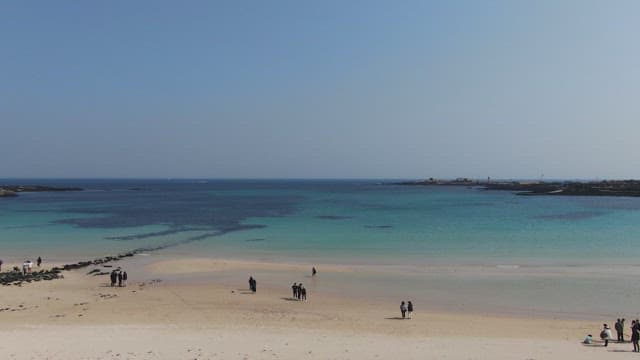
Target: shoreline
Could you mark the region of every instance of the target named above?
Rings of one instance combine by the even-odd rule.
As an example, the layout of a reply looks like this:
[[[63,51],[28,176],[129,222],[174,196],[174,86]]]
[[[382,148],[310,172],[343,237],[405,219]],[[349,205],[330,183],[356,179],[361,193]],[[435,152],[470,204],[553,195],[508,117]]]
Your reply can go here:
[[[110,270],[126,266],[149,279],[159,279],[174,286],[204,286],[212,285],[232,287],[244,284],[249,276],[259,277],[261,287],[287,294],[291,283],[300,281],[312,286],[311,292],[337,298],[356,299],[380,305],[392,303],[403,294],[422,304],[429,311],[461,314],[503,316],[530,319],[594,320],[619,316],[620,311],[628,317],[639,317],[634,306],[597,306],[592,301],[610,280],[632,282],[640,275],[640,266],[634,265],[611,266],[607,265],[579,266],[486,266],[432,265],[428,266],[340,264],[271,261],[246,259],[179,255],[159,251],[150,254],[144,253],[122,255],[109,261],[85,262],[70,265],[50,264],[32,270],[47,275],[51,271],[62,271],[60,278],[65,279],[69,273],[103,281]],[[548,300],[537,295],[536,287],[557,287],[560,298]],[[587,289],[577,288],[578,293],[562,288],[575,282],[601,287],[597,293]],[[39,286],[35,282],[2,288]],[[318,269],[319,274],[316,278],[310,275],[312,265]],[[4,263],[4,270],[9,269],[14,263]],[[629,294],[621,296],[629,299]]]
[[[268,358],[291,359],[300,357],[320,359],[424,358],[424,354],[455,359],[500,359],[525,358],[564,359],[579,356],[585,359],[599,359],[629,349],[631,344],[612,344],[609,349],[582,346],[580,342],[587,333],[597,335],[604,318],[582,320],[560,317],[547,317],[540,314],[494,314],[486,312],[444,311],[418,300],[412,320],[401,320],[398,308],[399,300],[412,299],[404,294],[396,294],[394,302],[382,297],[353,296],[350,292],[336,293],[323,288],[323,283],[350,276],[354,269],[321,265],[317,277],[311,280],[307,265],[163,256],[132,256],[119,261],[113,268],[120,266],[130,274],[127,287],[109,287],[108,276],[86,275],[93,267],[66,271],[64,279],[21,287],[2,287],[0,300],[4,305],[0,314],[4,326],[0,333],[6,341],[0,344],[0,351],[18,358],[35,358],[65,359],[78,357],[148,359],[203,358]],[[291,301],[290,282],[281,282],[283,274],[302,280],[310,291],[308,301]],[[254,294],[249,291],[246,282],[246,273],[257,274],[258,291]],[[26,344],[34,337],[47,339],[32,346]]]

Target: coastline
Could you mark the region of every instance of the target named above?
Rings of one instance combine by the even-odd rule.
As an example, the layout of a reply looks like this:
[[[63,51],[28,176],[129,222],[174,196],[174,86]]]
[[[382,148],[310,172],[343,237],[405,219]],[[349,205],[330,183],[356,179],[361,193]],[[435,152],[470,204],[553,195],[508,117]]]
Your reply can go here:
[[[166,359],[177,358],[268,358],[291,359],[301,357],[319,359],[424,358],[425,354],[456,359],[571,358],[578,356],[586,359],[599,358],[630,348],[631,344],[614,344],[608,349],[581,346],[580,341],[587,333],[597,334],[603,319],[581,320],[560,317],[551,318],[534,314],[504,315],[433,309],[429,304],[418,303],[412,320],[399,319],[398,304],[379,297],[366,298],[324,291],[307,276],[307,266],[300,264],[279,264],[232,260],[174,257],[135,256],[117,262],[131,275],[128,287],[109,287],[107,276],[87,276],[89,268],[66,271],[64,279],[27,285],[22,287],[3,287],[0,299],[5,306],[0,313],[4,327],[2,337],[9,340],[0,345],[0,351],[18,358],[45,357],[56,359],[85,357],[94,358]],[[266,278],[281,271],[301,279],[311,291],[308,302],[292,301],[288,282],[273,286]],[[340,266],[328,267],[322,265],[316,281],[357,273],[360,269]],[[253,294],[246,288],[246,273],[258,274],[258,292]],[[26,344],[34,337],[47,339],[34,346]]]

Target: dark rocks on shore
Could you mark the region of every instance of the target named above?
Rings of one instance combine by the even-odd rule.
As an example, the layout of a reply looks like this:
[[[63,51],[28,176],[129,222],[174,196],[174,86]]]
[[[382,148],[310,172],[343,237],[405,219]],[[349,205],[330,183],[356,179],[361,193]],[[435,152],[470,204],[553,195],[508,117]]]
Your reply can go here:
[[[27,273],[26,275],[19,271],[12,271],[0,273],[0,284],[6,286],[10,285],[14,285],[21,286],[23,282],[29,283],[33,281],[52,280],[60,278],[64,278],[60,270],[55,268],[50,270],[43,270],[36,272]]]
[[[173,245],[171,243],[156,246],[141,247],[122,254],[114,255],[87,261],[82,261],[71,264],[66,264],[61,267],[54,267],[49,270],[42,270],[38,272],[34,272],[23,275],[18,267],[14,267],[13,271],[0,273],[0,285],[14,285],[21,286],[25,282],[29,283],[33,281],[51,280],[65,277],[60,273],[63,271],[76,270],[90,266],[99,265],[103,267],[112,267],[104,264],[120,260],[124,258],[131,257],[137,254],[164,249]],[[87,275],[91,274],[95,276],[108,274],[108,272],[100,272],[90,271]],[[208,236],[211,234],[204,234]]]

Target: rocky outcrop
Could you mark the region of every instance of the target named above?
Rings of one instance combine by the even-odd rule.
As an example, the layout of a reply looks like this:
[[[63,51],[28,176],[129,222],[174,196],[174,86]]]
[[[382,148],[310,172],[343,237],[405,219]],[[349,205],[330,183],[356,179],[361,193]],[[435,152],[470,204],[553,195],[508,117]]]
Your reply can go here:
[[[51,280],[62,278],[61,269],[54,268],[50,270],[43,270],[35,272],[24,274],[18,270],[14,269],[13,271],[5,272],[0,273],[0,284],[5,286],[10,285],[22,286],[23,283],[27,283]]]
[[[49,192],[72,191],[80,191],[84,189],[73,187],[55,187],[51,186],[31,185],[0,185],[0,198],[5,197],[12,197],[17,196],[18,193],[23,192]]]
[[[13,197],[17,196],[17,193],[13,191],[7,190],[0,188],[0,197]]]
[[[576,196],[613,196],[640,197],[640,180],[612,180],[581,182],[575,181],[556,181],[552,182],[536,181],[487,181],[485,182],[466,179],[460,180],[442,180],[428,179],[430,180],[397,183],[396,185],[431,186],[459,186],[476,187],[488,190],[500,190],[516,192],[519,195]]]

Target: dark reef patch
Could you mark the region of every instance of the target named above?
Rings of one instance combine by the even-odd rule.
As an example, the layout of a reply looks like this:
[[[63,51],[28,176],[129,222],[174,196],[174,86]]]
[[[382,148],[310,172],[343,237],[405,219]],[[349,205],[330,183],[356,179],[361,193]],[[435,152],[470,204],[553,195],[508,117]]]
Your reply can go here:
[[[550,220],[580,220],[587,219],[603,215],[603,212],[597,212],[584,211],[580,212],[574,212],[559,214],[544,215],[534,216],[533,219]]]
[[[389,229],[394,227],[391,225],[366,225],[363,227],[371,229]]]
[[[351,219],[354,217],[347,216],[329,215],[321,215],[315,217],[319,219],[330,220],[342,220]]]

